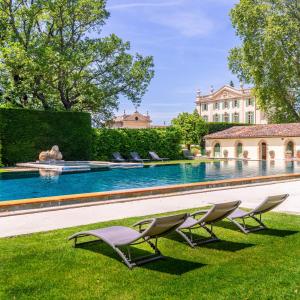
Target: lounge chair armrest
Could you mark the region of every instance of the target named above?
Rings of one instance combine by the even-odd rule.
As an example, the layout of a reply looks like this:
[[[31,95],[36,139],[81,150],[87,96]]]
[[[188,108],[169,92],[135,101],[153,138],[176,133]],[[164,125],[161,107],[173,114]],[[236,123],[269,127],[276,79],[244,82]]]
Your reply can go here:
[[[148,220],[143,220],[136,223],[132,225],[133,227],[141,225],[149,224],[154,221],[152,220],[154,219],[146,219]]]
[[[153,219],[146,219],[148,220],[143,220],[136,223],[132,225],[134,227],[139,226],[139,232],[145,231],[144,230],[142,227],[145,225],[151,224],[153,221]]]
[[[192,217],[199,215],[204,214],[208,212],[208,210],[199,210],[201,211],[197,211],[189,215]]]

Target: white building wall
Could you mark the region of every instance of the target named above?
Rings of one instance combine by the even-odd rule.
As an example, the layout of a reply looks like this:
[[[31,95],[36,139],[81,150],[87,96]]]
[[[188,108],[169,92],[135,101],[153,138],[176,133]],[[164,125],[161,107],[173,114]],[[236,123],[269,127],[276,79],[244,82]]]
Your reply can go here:
[[[285,159],[286,146],[291,140],[294,144],[294,157],[298,156],[297,155],[297,151],[300,151],[300,137],[288,138],[268,138],[253,138],[231,139],[218,139],[214,140],[210,139],[206,141],[206,151],[210,151],[210,156],[214,158],[214,147],[218,142],[221,146],[220,157],[224,159],[224,150],[228,150],[228,158],[237,158],[237,144],[242,143],[243,147],[243,151],[248,150],[248,159],[257,160],[261,159],[261,143],[265,142],[267,146],[266,151],[267,159],[270,159],[270,151],[275,151],[275,160],[281,160]]]

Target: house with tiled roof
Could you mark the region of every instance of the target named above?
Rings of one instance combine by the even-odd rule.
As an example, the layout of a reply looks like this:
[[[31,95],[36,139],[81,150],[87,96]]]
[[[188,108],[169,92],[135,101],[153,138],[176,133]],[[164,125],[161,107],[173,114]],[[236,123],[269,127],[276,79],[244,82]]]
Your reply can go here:
[[[137,128],[135,129],[142,128],[149,128],[151,127],[151,123],[152,121],[149,115],[144,115],[136,111],[134,113],[130,114],[126,114],[124,110],[124,114],[120,116],[118,116],[111,121],[109,122],[108,126],[111,128]]]
[[[228,129],[204,136],[207,154],[212,157],[227,158],[238,158],[258,160],[293,159],[300,159],[300,123],[292,123],[288,124],[271,124],[247,126],[235,126]]]

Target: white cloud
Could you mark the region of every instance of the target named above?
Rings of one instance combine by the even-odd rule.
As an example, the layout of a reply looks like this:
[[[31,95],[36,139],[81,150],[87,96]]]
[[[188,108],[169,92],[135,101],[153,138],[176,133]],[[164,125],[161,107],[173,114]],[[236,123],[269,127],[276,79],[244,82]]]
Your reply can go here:
[[[183,0],[178,0],[176,1],[171,1],[147,2],[133,2],[118,4],[114,4],[107,7],[108,10],[120,10],[125,9],[142,8],[151,7],[155,8],[172,6],[182,4],[183,2]]]
[[[181,12],[177,11],[178,12],[171,12],[167,14],[152,14],[151,21],[160,25],[168,27],[174,29],[182,35],[188,37],[205,36],[209,35],[214,28],[214,22],[209,18],[199,12],[184,12],[186,11]]]

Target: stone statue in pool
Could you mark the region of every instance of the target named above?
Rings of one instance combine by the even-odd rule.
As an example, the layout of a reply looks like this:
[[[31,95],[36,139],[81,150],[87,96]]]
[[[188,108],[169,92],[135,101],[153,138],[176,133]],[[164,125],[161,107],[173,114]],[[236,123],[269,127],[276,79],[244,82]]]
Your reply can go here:
[[[60,151],[58,146],[56,145],[55,145],[50,149],[52,150],[42,151],[39,155],[39,161],[61,161],[63,157],[61,152]]]

